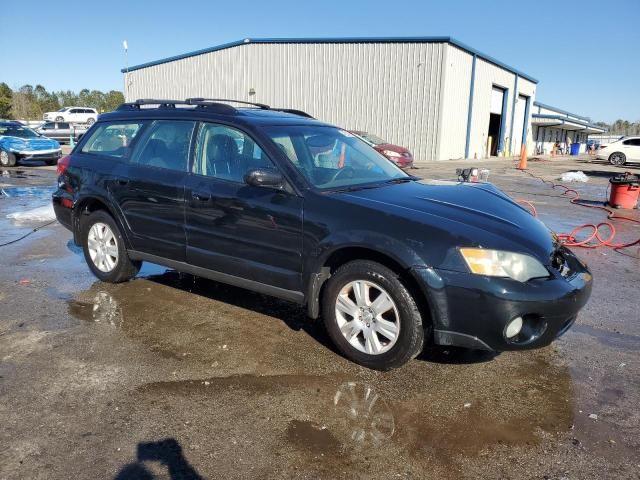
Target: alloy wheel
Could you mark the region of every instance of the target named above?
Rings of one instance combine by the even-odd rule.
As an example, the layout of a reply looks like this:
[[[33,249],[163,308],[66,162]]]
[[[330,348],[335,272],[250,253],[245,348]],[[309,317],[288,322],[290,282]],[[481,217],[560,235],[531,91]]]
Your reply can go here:
[[[611,164],[616,165],[624,165],[625,163],[625,159],[624,155],[617,153],[616,153],[611,156],[610,160]]]
[[[90,257],[96,268],[103,272],[107,273],[113,270],[117,264],[119,256],[117,240],[112,230],[105,223],[97,222],[90,227],[87,239],[87,246]]]
[[[2,150],[1,152],[0,150],[0,164],[3,166],[8,166],[9,164],[9,159],[8,154],[7,152]]]
[[[398,339],[400,331],[400,316],[396,304],[390,295],[380,286],[372,282],[364,280],[356,280],[348,283],[343,287],[337,297],[335,307],[336,320],[341,333],[351,346],[364,353],[371,355],[378,355],[386,352],[394,346]]]

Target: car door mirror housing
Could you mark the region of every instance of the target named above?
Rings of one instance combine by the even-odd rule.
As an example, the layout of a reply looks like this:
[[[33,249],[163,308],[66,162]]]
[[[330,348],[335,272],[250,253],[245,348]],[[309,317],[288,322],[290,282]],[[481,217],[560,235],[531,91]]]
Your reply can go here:
[[[281,173],[274,169],[260,168],[258,169],[252,169],[247,172],[244,177],[244,180],[246,184],[259,187],[264,187],[280,189],[284,187],[284,179]]]

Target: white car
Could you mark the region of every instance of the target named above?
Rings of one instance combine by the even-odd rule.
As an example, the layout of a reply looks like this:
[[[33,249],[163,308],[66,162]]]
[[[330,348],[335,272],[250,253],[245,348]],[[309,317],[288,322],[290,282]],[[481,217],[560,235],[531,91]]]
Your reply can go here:
[[[606,160],[613,165],[623,165],[628,162],[640,162],[640,136],[627,136],[609,144],[600,146],[596,155],[598,159]]]
[[[96,109],[84,107],[65,107],[55,112],[46,112],[43,116],[43,120],[48,121],[78,123],[92,125],[97,119],[98,113]]]

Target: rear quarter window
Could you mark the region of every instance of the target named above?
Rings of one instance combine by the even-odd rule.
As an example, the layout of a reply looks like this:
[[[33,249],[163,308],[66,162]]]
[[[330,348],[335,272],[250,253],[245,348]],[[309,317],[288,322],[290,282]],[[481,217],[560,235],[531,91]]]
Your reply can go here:
[[[92,133],[90,137],[83,146],[81,150],[82,153],[122,158],[126,156],[131,143],[138,134],[143,126],[143,122],[137,122],[117,123],[113,122],[100,124]]]

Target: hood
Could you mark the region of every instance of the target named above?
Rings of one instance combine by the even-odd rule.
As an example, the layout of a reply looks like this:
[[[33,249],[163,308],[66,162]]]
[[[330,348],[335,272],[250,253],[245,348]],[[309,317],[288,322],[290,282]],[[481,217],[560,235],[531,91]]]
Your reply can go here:
[[[407,148],[400,146],[392,144],[386,143],[382,144],[379,144],[374,146],[375,149],[381,152],[384,150],[388,150],[396,152],[401,154],[406,153],[410,153],[410,152]]]
[[[525,209],[514,202],[494,185],[485,183],[467,183],[436,181],[413,181],[405,183],[386,185],[382,187],[358,190],[338,194],[345,200],[388,213],[401,216],[407,219],[447,231],[451,237],[455,237],[458,246],[472,246],[501,249],[529,253],[547,265],[556,246],[548,228]]]
[[[26,138],[10,136],[0,136],[0,145],[8,149],[19,151],[33,151],[46,150],[59,149],[60,147],[59,143],[52,139],[42,137]]]

